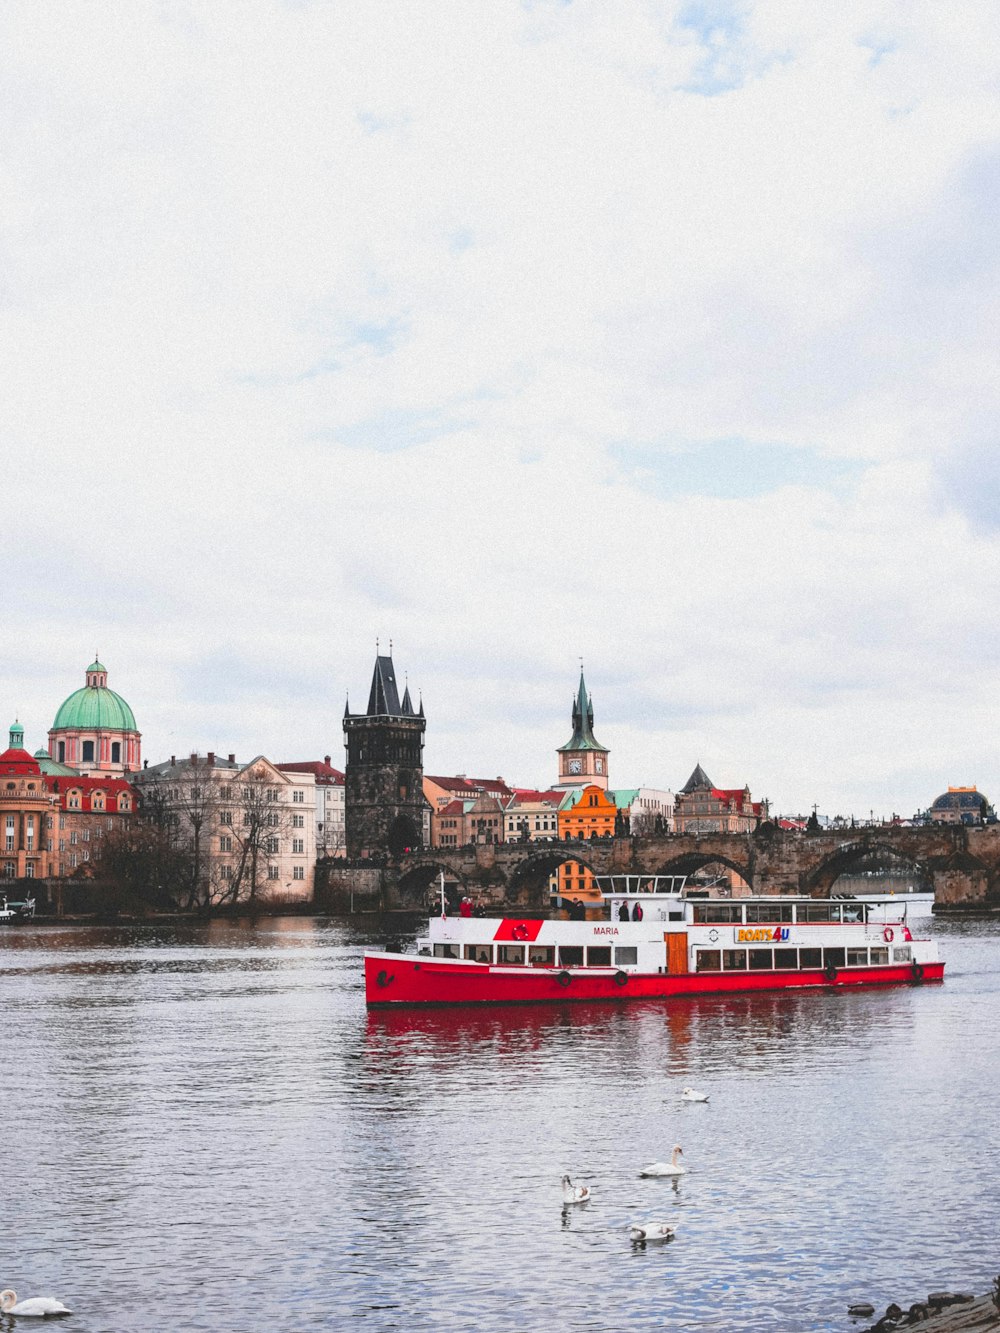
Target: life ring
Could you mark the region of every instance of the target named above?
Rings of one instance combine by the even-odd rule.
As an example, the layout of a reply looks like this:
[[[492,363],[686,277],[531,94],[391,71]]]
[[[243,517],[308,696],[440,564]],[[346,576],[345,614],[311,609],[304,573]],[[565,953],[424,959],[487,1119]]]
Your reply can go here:
[[[628,982],[628,974],[622,970],[618,970],[614,976],[614,981],[617,986],[624,987]]]
[[[914,961],[911,967],[911,973],[913,984],[919,984],[923,981],[924,975],[924,968],[921,963]]]
[[[527,927],[523,922],[517,924],[513,929],[512,934],[515,939],[519,940],[523,940],[527,938],[529,932]]]
[[[890,943],[894,940],[894,932],[892,928],[888,926],[886,926],[883,932],[883,938],[885,942]]]
[[[571,975],[568,971],[564,970],[558,974],[557,979],[558,984],[563,988],[568,987],[571,983]]]
[[[832,985],[836,983],[838,974],[837,966],[831,962],[826,964],[824,971],[824,976],[827,982]]]
[[[384,988],[391,984],[394,980],[394,975],[389,975],[384,969],[379,971],[376,977],[376,983],[380,988]]]

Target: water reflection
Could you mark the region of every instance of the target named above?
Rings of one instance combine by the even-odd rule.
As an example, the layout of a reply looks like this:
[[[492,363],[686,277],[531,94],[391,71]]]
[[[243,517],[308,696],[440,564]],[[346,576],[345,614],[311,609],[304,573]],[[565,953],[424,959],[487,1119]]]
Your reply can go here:
[[[673,1003],[365,1013],[359,966],[361,948],[407,930],[394,921],[289,920],[148,928],[29,930],[0,935],[0,1038],[5,1071],[5,1252],[13,1285],[57,1291],[76,1310],[75,1330],[161,1329],[167,1307],[172,1329],[231,1330],[235,1304],[253,1325],[289,1331],[359,1322],[370,1328],[509,1330],[569,1323],[585,1328],[843,1329],[850,1299],[908,1302],[932,1285],[988,1285],[996,1217],[990,1184],[1000,1163],[992,1071],[1000,1052],[1000,984],[996,922],[934,922],[949,969],[946,986],[871,992],[728,996]],[[632,1249],[628,1226],[653,1219],[678,1225],[676,1241]],[[682,1143],[688,1176],[641,1180],[642,1164],[666,1156]],[[562,1207],[563,1172],[593,1189],[587,1205]],[[712,1093],[710,1105],[682,1103],[678,1093],[689,1082]]]

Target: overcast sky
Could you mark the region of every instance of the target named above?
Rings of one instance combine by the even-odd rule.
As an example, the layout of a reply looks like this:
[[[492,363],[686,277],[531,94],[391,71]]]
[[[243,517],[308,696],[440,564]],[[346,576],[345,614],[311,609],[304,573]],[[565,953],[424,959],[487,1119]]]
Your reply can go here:
[[[615,785],[681,786],[699,760],[717,786],[749,786],[781,811],[912,813],[950,784],[973,783],[1000,800],[996,697],[1000,592],[997,420],[1000,7],[991,0],[837,0],[837,4],[515,0],[6,1],[0,14],[3,543],[0,705],[36,748],[97,650],[136,714],[150,763],[193,749],[343,761],[341,712],[365,706],[378,635],[428,714],[425,769],[548,785],[567,739],[581,656]]]

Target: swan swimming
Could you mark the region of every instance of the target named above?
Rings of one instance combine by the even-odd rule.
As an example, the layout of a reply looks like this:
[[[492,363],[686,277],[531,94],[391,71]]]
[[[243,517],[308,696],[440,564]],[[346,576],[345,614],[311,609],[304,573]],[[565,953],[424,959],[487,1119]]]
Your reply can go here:
[[[50,1297],[37,1297],[18,1302],[16,1292],[11,1289],[0,1290],[0,1312],[13,1315],[43,1317],[51,1315],[72,1314],[71,1310],[60,1301]]]
[[[681,1099],[690,1102],[706,1103],[710,1100],[709,1095],[698,1091],[689,1087],[682,1089]]]
[[[682,1149],[679,1145],[674,1145],[669,1163],[655,1162],[643,1168],[639,1174],[643,1177],[677,1176],[687,1174],[687,1168],[681,1165],[677,1159],[682,1155]]]
[[[629,1226],[630,1238],[634,1241],[669,1240],[673,1238],[677,1228],[670,1224],[659,1222],[650,1222],[643,1224],[634,1224]]]
[[[567,1173],[562,1179],[563,1204],[570,1204],[587,1202],[591,1196],[591,1190],[589,1186],[583,1185],[573,1185]]]

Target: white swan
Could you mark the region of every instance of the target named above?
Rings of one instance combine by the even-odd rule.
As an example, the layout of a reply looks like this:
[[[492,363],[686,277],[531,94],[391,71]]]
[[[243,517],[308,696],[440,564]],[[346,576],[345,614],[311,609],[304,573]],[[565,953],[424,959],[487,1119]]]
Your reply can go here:
[[[682,1089],[681,1099],[690,1102],[708,1103],[709,1099],[709,1095],[698,1091],[689,1087]]]
[[[563,1204],[570,1204],[582,1203],[588,1201],[591,1196],[591,1190],[589,1186],[583,1185],[573,1185],[567,1173],[562,1179]]]
[[[670,1163],[655,1162],[643,1168],[639,1174],[644,1177],[679,1176],[687,1173],[687,1168],[681,1165],[677,1159],[682,1155],[682,1149],[679,1145],[675,1145],[672,1151]]]
[[[19,1316],[42,1317],[53,1315],[72,1314],[71,1310],[60,1301],[50,1297],[37,1297],[18,1302],[16,1292],[11,1289],[0,1290],[0,1312]]]
[[[634,1224],[629,1226],[630,1238],[634,1241],[669,1240],[673,1238],[677,1228],[670,1224],[659,1222],[650,1222],[643,1224]]]

